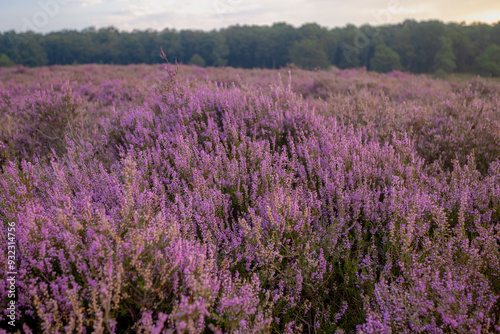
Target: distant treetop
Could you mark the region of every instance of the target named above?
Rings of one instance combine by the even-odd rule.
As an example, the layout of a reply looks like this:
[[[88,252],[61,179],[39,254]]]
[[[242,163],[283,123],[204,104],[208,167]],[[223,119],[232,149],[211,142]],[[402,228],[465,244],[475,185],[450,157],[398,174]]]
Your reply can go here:
[[[96,63],[112,64],[161,63],[160,48],[164,49],[169,61],[202,66],[227,66],[247,68],[279,68],[291,63],[306,69],[325,69],[332,65],[341,68],[365,67],[369,70],[384,72],[400,70],[418,73],[436,73],[465,72],[491,76],[500,76],[499,46],[500,42],[500,21],[494,25],[479,23],[468,25],[461,23],[444,23],[436,20],[421,22],[407,20],[402,23],[375,27],[368,25],[357,27],[353,25],[330,29],[311,23],[296,28],[286,23],[276,23],[271,26],[238,25],[208,32],[193,30],[178,30],[166,29],[159,31],[152,30],[125,32],[112,27],[98,29],[91,27],[81,31],[65,30],[44,35],[32,32],[18,33],[11,31],[0,33],[0,66],[10,66],[17,64],[32,66]]]

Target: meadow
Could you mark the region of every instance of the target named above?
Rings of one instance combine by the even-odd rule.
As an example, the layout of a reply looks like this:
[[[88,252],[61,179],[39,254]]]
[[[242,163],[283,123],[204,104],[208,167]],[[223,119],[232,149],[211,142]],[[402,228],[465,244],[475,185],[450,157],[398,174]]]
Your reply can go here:
[[[475,78],[444,80],[394,71],[384,75],[363,70],[306,71],[290,66],[280,70],[215,68],[167,64],[122,66],[92,65],[0,68],[0,217],[2,222],[0,268],[9,267],[7,228],[15,222],[16,328],[10,327],[6,302],[0,306],[0,332],[49,333],[497,333],[500,327],[500,82]],[[10,300],[6,269],[0,273],[0,301]]]

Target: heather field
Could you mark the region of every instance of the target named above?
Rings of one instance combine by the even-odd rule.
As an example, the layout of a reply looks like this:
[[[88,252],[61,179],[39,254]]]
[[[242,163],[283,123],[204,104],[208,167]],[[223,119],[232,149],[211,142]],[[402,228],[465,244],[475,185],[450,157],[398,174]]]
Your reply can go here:
[[[0,69],[0,247],[0,332],[61,333],[500,333],[500,82],[478,78],[441,80],[394,71],[384,75],[361,70],[306,71],[291,67],[278,70],[253,70],[166,65],[83,65]],[[6,304],[15,300],[15,318]],[[16,271],[14,285],[8,272]]]

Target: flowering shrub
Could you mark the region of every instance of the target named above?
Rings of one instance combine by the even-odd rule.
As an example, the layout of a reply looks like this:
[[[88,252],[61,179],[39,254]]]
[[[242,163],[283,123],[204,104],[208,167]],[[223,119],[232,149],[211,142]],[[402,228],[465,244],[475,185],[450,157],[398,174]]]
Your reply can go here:
[[[102,81],[117,86],[89,95],[91,83],[75,81],[71,85],[29,88],[23,93],[12,82],[0,91],[2,117],[18,125],[16,129],[2,126],[3,169],[0,178],[0,214],[3,222],[17,222],[19,319],[24,332],[170,333],[425,332],[500,332],[500,162],[498,158],[498,88],[492,83],[480,92],[469,83],[451,84],[397,72],[383,75],[351,70],[314,71],[313,86],[302,70],[286,84],[274,79],[266,85],[250,77],[233,85],[212,81],[182,80],[182,73],[201,69],[167,67],[162,75],[144,74],[154,84],[148,94],[134,92],[122,81]],[[79,135],[72,136],[68,129],[72,118],[79,118]],[[0,279],[0,300],[7,300],[6,279]],[[203,75],[222,75],[219,69],[203,70]],[[65,140],[53,142],[36,131]],[[0,264],[7,264],[7,252],[1,251]],[[1,314],[0,326],[7,329],[5,312]]]

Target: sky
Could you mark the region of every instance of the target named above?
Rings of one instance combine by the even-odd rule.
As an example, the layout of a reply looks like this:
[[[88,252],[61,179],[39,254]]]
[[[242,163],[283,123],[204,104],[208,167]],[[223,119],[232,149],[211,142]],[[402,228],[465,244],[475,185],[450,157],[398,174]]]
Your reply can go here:
[[[97,28],[113,26],[121,30],[131,31],[135,29],[144,30],[148,29],[161,30],[165,28],[180,30],[184,29],[211,30],[238,24],[261,25],[270,25],[276,22],[285,22],[297,27],[305,23],[316,23],[327,28],[343,27],[347,24],[361,25],[367,23],[375,25],[398,23],[406,19],[425,20],[436,19],[446,22],[463,22],[470,23],[477,21],[492,23],[500,21],[500,0],[473,0],[457,2],[456,0],[278,0],[147,0],[140,1],[119,0],[0,0],[0,32],[14,30],[18,32],[30,30],[42,33],[67,29],[81,30],[92,26]]]

